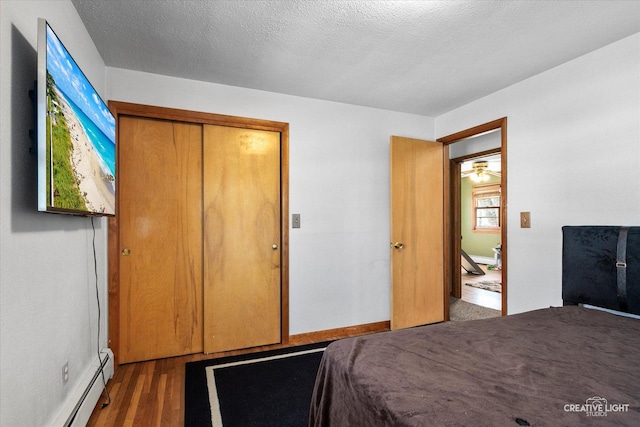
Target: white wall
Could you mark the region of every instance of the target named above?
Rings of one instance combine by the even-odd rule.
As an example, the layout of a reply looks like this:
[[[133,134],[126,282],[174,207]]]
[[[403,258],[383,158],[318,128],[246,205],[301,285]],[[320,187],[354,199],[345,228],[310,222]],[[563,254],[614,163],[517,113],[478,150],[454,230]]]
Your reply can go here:
[[[453,143],[449,145],[449,158],[454,159],[498,148],[501,148],[501,129],[497,129],[487,133],[464,139],[458,142]]]
[[[390,320],[389,220],[389,138],[392,134],[425,139],[433,139],[433,119],[425,117],[246,89],[174,78],[119,69],[107,68],[108,99],[284,122],[290,123],[290,213],[301,213],[301,229],[290,229],[290,333],[294,334]]]
[[[0,6],[0,190],[0,426],[49,426],[57,417],[67,398],[88,370],[97,352],[97,310],[92,251],[92,232],[90,219],[37,213],[35,157],[28,152],[31,142],[27,133],[34,128],[33,109],[28,94],[36,78],[37,17],[46,18],[98,90],[104,94],[105,67],[71,1],[13,1],[1,0]],[[100,347],[106,347],[106,220],[96,220],[99,290],[102,300],[103,330]],[[67,359],[69,363],[70,380],[63,386],[61,367]]]
[[[512,313],[561,304],[561,255],[562,241],[561,226],[568,225],[640,225],[640,94],[640,33],[620,41],[436,118],[436,136],[442,136],[502,117],[507,116],[508,244],[508,311]],[[521,211],[531,211],[531,229],[519,229],[519,215]]]

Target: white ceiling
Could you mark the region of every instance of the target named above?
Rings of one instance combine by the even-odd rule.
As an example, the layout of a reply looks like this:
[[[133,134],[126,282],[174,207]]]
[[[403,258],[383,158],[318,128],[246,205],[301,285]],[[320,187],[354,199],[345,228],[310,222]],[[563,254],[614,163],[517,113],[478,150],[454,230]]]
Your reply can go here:
[[[303,0],[269,1],[72,0],[107,66],[346,103],[424,115],[434,117],[582,55],[640,31],[640,1],[307,1]]]

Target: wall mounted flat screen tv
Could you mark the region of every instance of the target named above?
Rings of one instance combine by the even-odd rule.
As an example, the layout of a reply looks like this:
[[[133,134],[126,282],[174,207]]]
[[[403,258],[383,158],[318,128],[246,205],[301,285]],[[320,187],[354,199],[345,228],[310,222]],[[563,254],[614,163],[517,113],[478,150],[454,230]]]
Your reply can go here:
[[[44,18],[38,19],[38,76],[36,90],[38,181],[38,211],[80,215],[115,215],[116,169],[116,149],[115,118],[65,47]]]

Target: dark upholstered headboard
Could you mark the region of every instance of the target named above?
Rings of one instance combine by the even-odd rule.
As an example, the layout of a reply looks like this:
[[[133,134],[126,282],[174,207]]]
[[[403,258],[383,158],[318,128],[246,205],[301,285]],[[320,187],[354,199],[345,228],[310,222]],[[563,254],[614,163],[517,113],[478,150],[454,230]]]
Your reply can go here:
[[[562,297],[565,305],[587,304],[604,308],[640,315],[640,227],[598,226],[563,226],[563,252]]]

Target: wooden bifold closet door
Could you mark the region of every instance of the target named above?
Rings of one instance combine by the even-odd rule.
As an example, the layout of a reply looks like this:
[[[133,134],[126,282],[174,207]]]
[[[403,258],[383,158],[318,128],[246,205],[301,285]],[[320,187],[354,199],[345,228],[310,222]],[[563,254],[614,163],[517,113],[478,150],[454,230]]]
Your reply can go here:
[[[286,216],[286,193],[282,191],[286,178],[287,124],[243,118],[226,126],[229,116],[216,116],[222,125],[211,124],[211,115],[192,113],[186,121],[175,120],[182,111],[143,106],[141,110],[146,116],[123,114],[137,108],[134,104],[112,103],[118,114],[118,210],[110,229],[110,315],[110,338],[118,364],[203,352],[210,353],[280,343],[288,338],[288,296],[286,279],[287,235],[282,221]],[[249,121],[247,128],[241,120]]]

